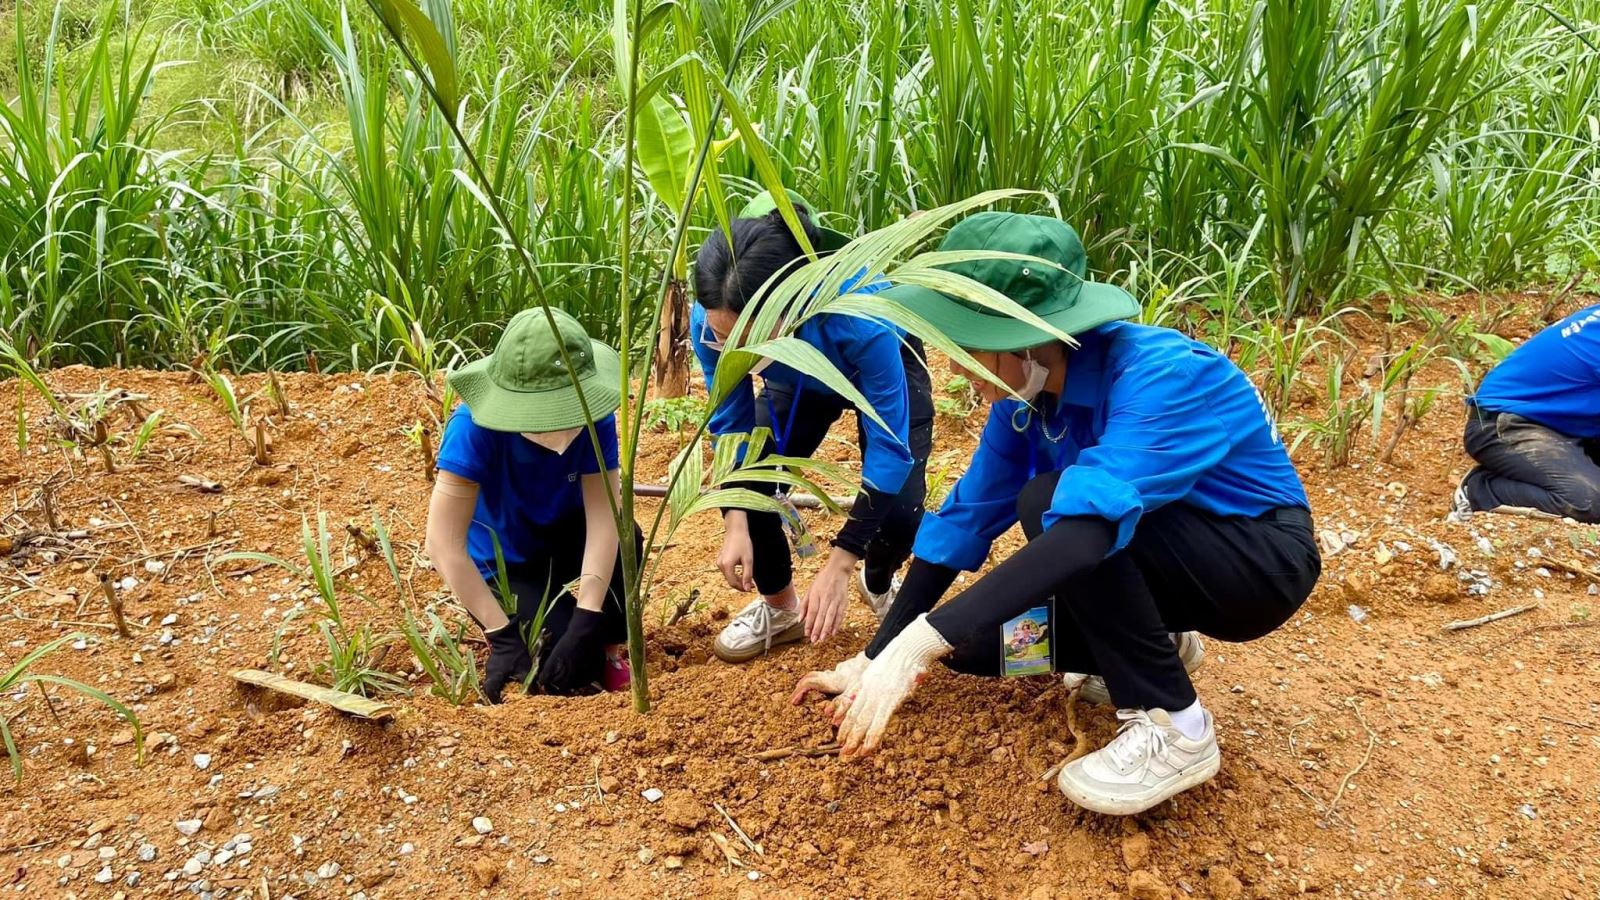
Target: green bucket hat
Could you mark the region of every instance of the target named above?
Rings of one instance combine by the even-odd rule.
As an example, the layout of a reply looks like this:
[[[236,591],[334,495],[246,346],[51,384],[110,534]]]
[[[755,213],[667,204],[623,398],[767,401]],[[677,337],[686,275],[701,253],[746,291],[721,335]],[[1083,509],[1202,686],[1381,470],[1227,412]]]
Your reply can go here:
[[[446,380],[467,405],[473,422],[483,428],[505,432],[552,432],[586,425],[579,389],[591,412],[597,419],[615,411],[620,403],[620,365],[618,352],[600,342],[590,340],[580,323],[565,311],[551,310],[557,328],[553,335],[543,309],[530,309],[517,313],[509,322],[493,353],[449,373]],[[562,362],[560,347],[564,348],[578,376],[577,389]]]
[[[1013,259],[981,259],[943,267],[992,288],[1069,335],[1080,334],[1107,323],[1137,316],[1140,305],[1120,287],[1086,280],[1085,251],[1077,233],[1065,223],[1049,217],[987,211],[967,218],[953,226],[940,246],[939,251],[1000,251],[1036,257],[1056,265],[1043,266]],[[981,306],[917,285],[896,285],[880,295],[905,305],[967,350],[1010,352],[1050,342],[1054,337],[1032,325]]]
[[[852,240],[850,236],[838,231],[824,227],[817,220],[815,207],[794,191],[785,189],[786,194],[799,213],[814,224],[821,233],[820,246],[813,248],[821,253],[833,252],[842,248]],[[766,216],[777,208],[776,200],[769,191],[764,191],[751,199],[739,213],[738,218],[760,218]]]

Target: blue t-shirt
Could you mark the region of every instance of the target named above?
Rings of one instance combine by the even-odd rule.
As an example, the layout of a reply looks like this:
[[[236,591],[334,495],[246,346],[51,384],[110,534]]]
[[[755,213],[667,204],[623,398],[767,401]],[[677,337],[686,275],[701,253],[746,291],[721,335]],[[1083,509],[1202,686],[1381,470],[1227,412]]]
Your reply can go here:
[[[487,579],[495,573],[495,552],[490,530],[499,536],[502,556],[508,566],[522,563],[544,546],[544,536],[554,526],[584,513],[580,476],[602,471],[586,430],[562,454],[556,454],[516,433],[489,430],[474,423],[465,404],[458,406],[445,426],[436,467],[480,485],[473,522],[468,533],[468,553]],[[614,414],[596,423],[607,472],[618,468],[618,439]]]
[[[870,487],[890,494],[899,493],[914,465],[909,446],[909,395],[901,349],[904,332],[887,322],[850,315],[825,313],[808,318],[793,334],[822,353],[861,394],[890,430],[886,430],[866,416],[860,417],[866,442],[862,449],[862,480]],[[752,432],[756,424],[756,395],[749,375],[735,387],[711,415],[707,429],[714,435]],[[697,302],[691,308],[690,341],[708,384],[713,384],[721,353],[706,343],[716,340],[706,321],[706,310]],[[821,382],[775,361],[760,372],[766,382],[783,385],[799,394],[813,391],[832,398],[838,395]],[[846,282],[840,294],[876,293],[890,286],[883,280],[860,284],[859,279]],[[785,426],[780,422],[774,422],[775,433]]]
[[[1310,508],[1302,485],[1256,388],[1232,362],[1212,348],[1169,329],[1116,321],[1078,336],[1080,347],[1070,352],[1063,395],[1053,409],[1041,414],[1014,398],[994,403],[971,463],[939,511],[926,513],[913,549],[919,559],[957,569],[976,570],[983,565],[993,541],[1017,521],[1017,498],[1028,481],[1038,473],[1062,471],[1043,525],[1047,528],[1066,517],[1095,516],[1116,525],[1113,553],[1128,545],[1141,516],[1172,502],[1185,502],[1218,515],[1258,516],[1280,507]]]
[[[1572,437],[1587,439],[1600,438],[1600,304],[1579,311],[1535,334],[1486,375],[1470,403],[1487,412],[1515,414]]]

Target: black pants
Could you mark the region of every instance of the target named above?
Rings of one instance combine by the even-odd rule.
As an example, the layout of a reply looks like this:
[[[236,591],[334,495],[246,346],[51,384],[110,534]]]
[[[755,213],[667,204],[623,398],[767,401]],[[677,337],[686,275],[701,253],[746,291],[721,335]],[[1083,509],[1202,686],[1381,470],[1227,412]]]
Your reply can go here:
[[[918,339],[908,338],[902,350],[908,390],[909,446],[914,465],[870,542],[865,556],[865,578],[874,589],[886,589],[892,577],[909,556],[921,520],[926,490],[926,463],[932,447],[933,409],[930,380]],[[796,409],[794,392],[787,386],[768,384],[756,399],[756,426],[784,432],[783,456],[810,457],[820,446],[831,426],[853,405],[836,395],[802,391]],[[751,511],[747,512],[753,552],[753,577],[759,592],[768,596],[779,593],[792,583],[792,561],[781,519],[776,513]],[[745,487],[770,495],[781,488],[769,483],[740,483]],[[864,426],[858,413],[858,445],[865,446]],[[763,455],[777,449],[770,441]]]
[[[542,548],[520,564],[507,566],[507,576],[518,606],[514,620],[519,629],[534,621],[545,598],[551,598],[541,628],[541,660],[566,631],[576,607],[576,599],[566,588],[581,576],[586,532],[585,518],[581,513],[550,529],[543,537]],[[602,606],[601,643],[606,645],[626,643],[626,625],[624,575],[619,551],[612,573],[607,596]],[[643,537],[636,525],[634,532],[635,547],[642,550]]]
[[[1571,437],[1512,413],[1493,413],[1470,408],[1464,435],[1465,450],[1479,464],[1466,477],[1463,487],[1473,510],[1491,510],[1501,506],[1527,507],[1588,523],[1600,523],[1600,440],[1587,440]]]
[[[1299,609],[1320,575],[1321,562],[1308,511],[1287,507],[1256,518],[1219,516],[1179,501],[1143,516],[1129,545],[1057,590],[1049,602],[1053,670],[1102,675],[1118,708],[1185,709],[1197,699],[1193,688],[1168,633],[1194,631],[1228,642],[1250,641],[1275,631]],[[997,629],[959,641],[945,663],[963,673],[993,676],[1002,673],[1002,645]],[[1018,497],[1019,519],[1029,540],[1038,537],[1060,473],[1048,473],[1031,480]],[[1040,581],[1049,582],[1049,573],[1040,572]]]

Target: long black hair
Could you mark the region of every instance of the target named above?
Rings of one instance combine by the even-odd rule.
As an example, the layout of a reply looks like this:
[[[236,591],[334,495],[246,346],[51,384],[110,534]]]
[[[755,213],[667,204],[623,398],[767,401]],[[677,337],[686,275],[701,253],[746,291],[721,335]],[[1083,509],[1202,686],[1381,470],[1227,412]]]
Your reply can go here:
[[[773,275],[803,262],[806,254],[779,212],[775,210],[762,217],[734,219],[731,223],[731,247],[727,234],[716,228],[699,249],[694,260],[694,286],[697,301],[708,310],[725,309],[735,313],[741,313],[750,300]],[[810,212],[798,203],[795,208],[807,238],[814,250],[820,246],[822,236],[812,220]]]

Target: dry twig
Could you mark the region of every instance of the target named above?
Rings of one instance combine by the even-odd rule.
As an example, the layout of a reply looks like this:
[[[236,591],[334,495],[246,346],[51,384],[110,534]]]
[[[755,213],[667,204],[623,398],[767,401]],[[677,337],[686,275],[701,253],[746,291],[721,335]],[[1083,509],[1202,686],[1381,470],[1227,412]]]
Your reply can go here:
[[[1539,609],[1541,604],[1535,603],[1523,606],[1511,608],[1470,620],[1454,621],[1443,626],[1443,631],[1450,632],[1464,630],[1477,627],[1534,610]]]
[[[102,571],[98,575],[99,583],[106,598],[118,636],[125,638],[131,637],[124,614],[124,601],[114,588],[109,575]]]
[[[818,757],[838,754],[841,746],[835,742],[814,748],[790,747],[771,749],[747,755],[750,759],[760,762],[774,761],[794,756],[809,757]]]
[[[1364,755],[1357,765],[1344,775],[1335,794],[1329,803],[1321,823],[1325,825],[1334,815],[1338,805],[1353,778],[1367,765],[1377,741],[1377,735],[1366,721],[1360,710],[1360,705],[1351,698],[1347,703],[1354,712],[1358,720],[1367,733],[1368,740]]]
[[[223,489],[220,484],[198,476],[188,475],[179,475],[178,479],[183,485],[194,488],[204,493],[220,493]]]
[[[713,802],[713,806],[725,819],[734,832],[746,846],[760,856],[764,856],[764,848],[758,843],[752,840],[720,803]]]
[[[1569,720],[1547,715],[1541,715],[1537,718],[1543,720],[1565,725],[1576,728],[1587,730],[1595,730],[1595,726],[1591,723]]]
[[[1581,564],[1554,557],[1544,557],[1543,562],[1550,568],[1568,572],[1591,580],[1600,583],[1600,573]]]

